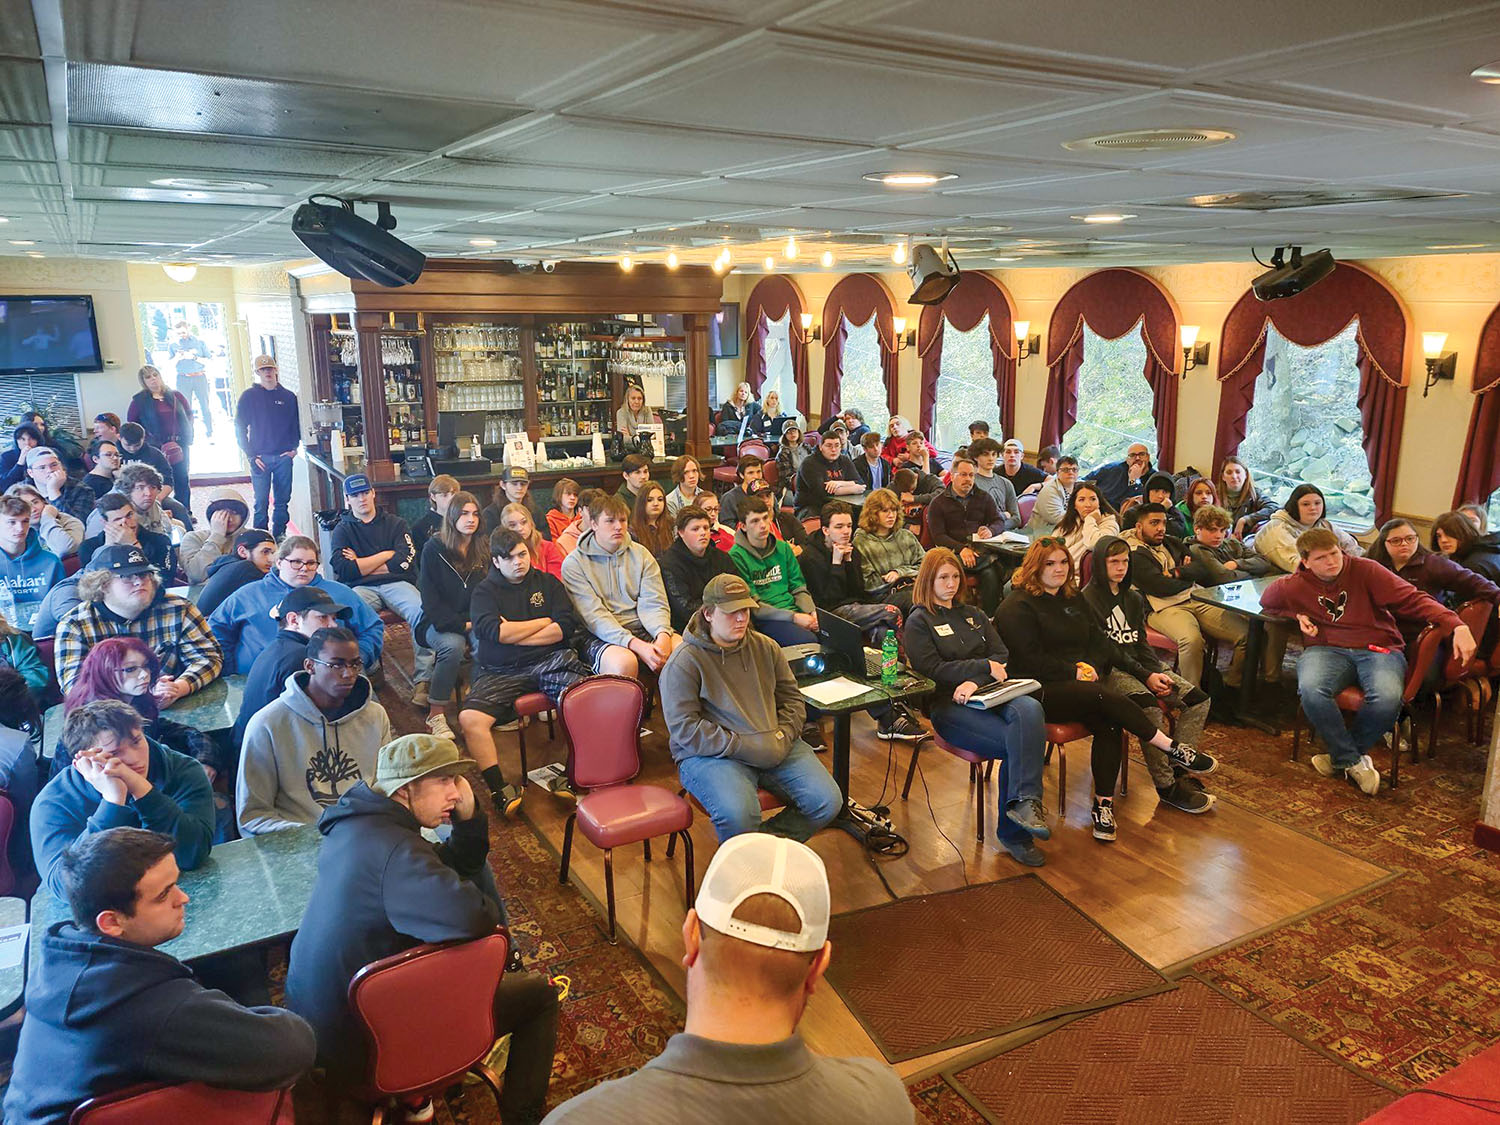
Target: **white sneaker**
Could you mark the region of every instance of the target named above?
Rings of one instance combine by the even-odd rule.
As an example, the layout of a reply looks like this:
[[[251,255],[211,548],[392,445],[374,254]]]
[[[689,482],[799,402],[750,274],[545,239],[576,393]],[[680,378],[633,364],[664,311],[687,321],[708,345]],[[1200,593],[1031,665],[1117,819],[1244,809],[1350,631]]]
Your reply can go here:
[[[1362,755],[1358,762],[1345,770],[1345,776],[1356,785],[1365,795],[1374,795],[1378,792],[1380,785],[1380,776],[1371,759],[1368,755]]]
[[[426,724],[431,734],[437,737],[451,740],[455,740],[455,735],[444,714],[440,714],[429,717]]]
[[[1325,777],[1332,777],[1336,772],[1329,754],[1323,754],[1316,754],[1311,757],[1311,763],[1314,769],[1321,775]]]

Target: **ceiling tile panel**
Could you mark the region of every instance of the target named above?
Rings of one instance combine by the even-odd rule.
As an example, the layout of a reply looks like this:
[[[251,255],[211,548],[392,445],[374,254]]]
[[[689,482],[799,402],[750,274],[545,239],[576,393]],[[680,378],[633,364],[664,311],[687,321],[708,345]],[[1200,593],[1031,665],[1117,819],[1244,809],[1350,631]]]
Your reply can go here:
[[[322,177],[347,176],[370,163],[375,156],[390,157],[379,150],[292,143],[271,139],[263,142],[220,140],[171,133],[122,131],[76,127],[70,130],[74,158],[87,162],[112,163],[199,170],[200,174],[234,175],[267,173]]]

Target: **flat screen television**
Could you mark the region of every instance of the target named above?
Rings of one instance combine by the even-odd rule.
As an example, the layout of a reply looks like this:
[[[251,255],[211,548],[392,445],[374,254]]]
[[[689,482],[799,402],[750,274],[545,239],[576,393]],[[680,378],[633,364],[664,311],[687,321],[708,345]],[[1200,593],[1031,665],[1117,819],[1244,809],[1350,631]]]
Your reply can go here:
[[[67,296],[0,296],[0,376],[102,371],[103,365],[92,297],[87,295]]]
[[[711,359],[735,357],[739,355],[740,317],[739,303],[723,302],[719,311],[708,322],[708,355]],[[652,319],[666,334],[681,336],[684,332],[684,317],[680,314],[654,314]]]

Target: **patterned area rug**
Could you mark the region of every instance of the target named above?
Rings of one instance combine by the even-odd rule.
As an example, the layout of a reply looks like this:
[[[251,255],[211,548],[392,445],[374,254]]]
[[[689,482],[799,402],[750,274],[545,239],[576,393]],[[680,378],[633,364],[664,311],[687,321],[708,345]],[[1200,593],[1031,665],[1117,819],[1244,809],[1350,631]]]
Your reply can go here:
[[[944,1076],[989,1121],[1024,1121],[1038,1125],[1069,1125],[1086,1122],[1151,1125],[1158,1122],[1259,1125],[1333,1125],[1358,1122],[1394,1098],[1391,1092],[1351,1072],[1195,980],[1186,980],[1175,990],[1095,1012],[980,1062],[957,1062]]]
[[[826,977],[890,1061],[901,1061],[1000,1034],[1063,1013],[1090,1010],[1172,987],[1162,976],[1032,874],[993,883],[907,899],[833,917],[828,935],[838,952]]]

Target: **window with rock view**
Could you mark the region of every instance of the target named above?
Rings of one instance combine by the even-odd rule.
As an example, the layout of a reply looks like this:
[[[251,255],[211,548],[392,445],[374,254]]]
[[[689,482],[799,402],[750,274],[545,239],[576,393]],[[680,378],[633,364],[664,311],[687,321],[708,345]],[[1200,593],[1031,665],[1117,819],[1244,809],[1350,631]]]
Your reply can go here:
[[[1500,489],[1496,489],[1489,499],[1487,507],[1487,528],[1489,532],[1500,531]]]
[[[1254,404],[1247,417],[1245,435],[1238,453],[1250,468],[1260,489],[1281,503],[1299,482],[1315,484],[1326,496],[1328,519],[1367,529],[1373,518],[1372,482],[1363,445],[1363,430],[1358,406],[1357,319],[1337,336],[1314,347],[1301,347],[1280,336],[1272,325],[1267,328],[1266,363],[1256,382]]]
[[[783,411],[789,412],[796,409],[797,397],[790,352],[789,329],[791,314],[789,309],[780,320],[767,320],[767,333],[764,343],[764,377],[759,393],[762,402],[771,391],[778,392]]]
[[[874,313],[865,325],[854,325],[845,320],[847,330],[843,353],[843,372],[840,391],[841,408],[856,407],[863,412],[865,424],[879,434],[885,433],[890,417],[881,358],[881,352]]]
[[[1158,450],[1151,388],[1145,378],[1146,346],[1143,334],[1144,318],[1118,339],[1104,339],[1084,324],[1084,354],[1077,381],[1077,413],[1075,425],[1064,435],[1063,450],[1077,457],[1085,473],[1105,463],[1121,460],[1128,446],[1137,442],[1146,444],[1154,461]]]
[[[951,323],[944,324],[932,426],[927,438],[941,451],[949,453],[968,442],[968,424],[982,418],[990,423],[992,436],[1000,435],[1000,423],[990,337],[990,317],[986,312],[979,323],[969,332],[958,331]]]

